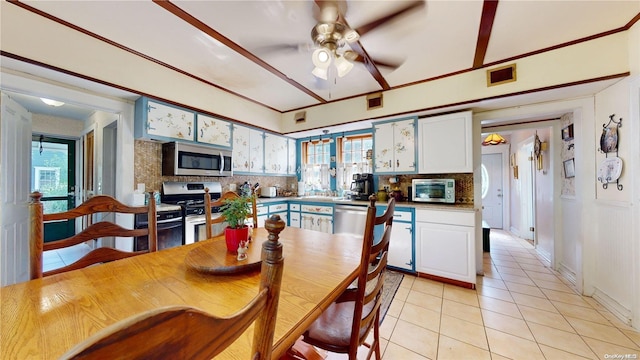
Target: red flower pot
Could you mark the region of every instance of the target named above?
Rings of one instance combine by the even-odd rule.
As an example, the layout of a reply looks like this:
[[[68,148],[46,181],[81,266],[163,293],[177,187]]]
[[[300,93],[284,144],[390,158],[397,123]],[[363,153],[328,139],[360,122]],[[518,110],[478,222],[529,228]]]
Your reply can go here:
[[[225,237],[227,249],[230,252],[236,254],[238,248],[241,241],[247,241],[249,234],[249,226],[245,226],[237,229],[228,227],[225,230]]]

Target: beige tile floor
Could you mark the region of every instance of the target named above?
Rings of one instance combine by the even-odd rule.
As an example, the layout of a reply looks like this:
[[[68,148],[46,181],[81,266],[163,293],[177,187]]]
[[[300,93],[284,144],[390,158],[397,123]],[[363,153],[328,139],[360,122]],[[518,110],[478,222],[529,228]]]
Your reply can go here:
[[[392,360],[423,359],[559,359],[615,359],[640,359],[640,333],[627,326],[591,298],[578,295],[558,274],[548,268],[548,264],[538,256],[530,244],[503,231],[491,230],[491,252],[484,254],[484,277],[478,277],[476,291],[406,275],[381,326],[383,359]],[[345,359],[344,354],[329,354],[328,359]],[[367,350],[363,347],[358,356]]]

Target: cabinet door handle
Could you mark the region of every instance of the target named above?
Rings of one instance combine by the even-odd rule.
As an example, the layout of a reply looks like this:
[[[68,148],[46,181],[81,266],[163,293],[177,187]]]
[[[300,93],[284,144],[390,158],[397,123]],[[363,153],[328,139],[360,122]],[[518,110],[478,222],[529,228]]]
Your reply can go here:
[[[199,129],[201,130],[200,132],[200,136],[202,139],[203,135],[203,129]]]
[[[399,167],[400,166],[399,162],[399,158],[397,161],[397,163],[396,167]]]
[[[188,129],[188,135],[191,136],[191,126],[189,126]]]

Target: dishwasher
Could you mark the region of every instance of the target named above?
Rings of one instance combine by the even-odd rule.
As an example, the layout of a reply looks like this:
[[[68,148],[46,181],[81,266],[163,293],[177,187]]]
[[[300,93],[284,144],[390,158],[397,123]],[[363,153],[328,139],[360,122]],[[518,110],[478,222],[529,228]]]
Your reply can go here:
[[[347,233],[359,235],[363,235],[366,223],[367,206],[343,205],[336,205],[334,213],[334,233]]]

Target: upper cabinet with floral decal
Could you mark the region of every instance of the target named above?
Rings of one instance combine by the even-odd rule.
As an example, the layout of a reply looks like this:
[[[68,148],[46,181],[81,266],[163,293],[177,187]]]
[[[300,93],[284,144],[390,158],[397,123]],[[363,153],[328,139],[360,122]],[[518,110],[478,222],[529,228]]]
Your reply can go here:
[[[195,141],[195,113],[187,110],[150,100],[146,97],[142,97],[136,101],[135,114],[135,138],[142,138],[169,141],[180,140]]]
[[[374,173],[379,174],[391,173],[395,174],[400,173],[416,173],[416,143],[415,141],[416,117],[406,119],[380,122],[373,124],[374,148]]]
[[[196,138],[197,142],[226,147],[232,147],[232,142],[231,129],[232,125],[230,122],[207,116],[198,113],[197,118],[197,131]]]

